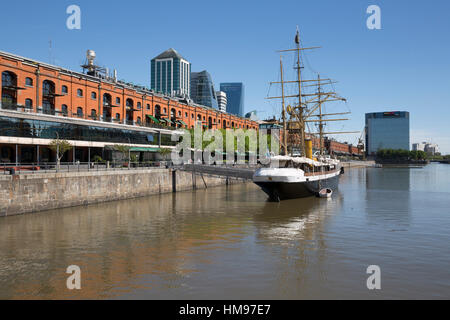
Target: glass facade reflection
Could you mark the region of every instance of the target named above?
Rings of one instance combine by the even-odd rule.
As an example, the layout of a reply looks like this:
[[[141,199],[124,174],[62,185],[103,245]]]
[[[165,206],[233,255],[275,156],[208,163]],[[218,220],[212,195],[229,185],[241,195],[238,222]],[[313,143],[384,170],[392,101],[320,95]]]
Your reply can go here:
[[[226,93],[227,99],[227,112],[238,116],[243,117],[244,113],[244,105],[245,89],[243,83],[222,83],[220,86],[220,90]]]
[[[0,117],[0,136],[27,138],[53,139],[58,138],[73,141],[80,141],[137,144],[159,145],[159,133],[153,133],[142,131],[138,131],[116,128],[111,128],[92,126],[87,126],[76,124],[36,120],[22,119],[7,117]],[[171,142],[172,134],[161,134],[161,146],[175,146],[178,142]]]
[[[201,72],[195,72],[191,73],[191,97],[194,101],[196,103],[200,105],[207,106],[218,110],[218,104],[216,94],[211,76],[206,70]]]
[[[366,114],[366,149],[367,155],[375,155],[379,149],[395,149],[410,150],[410,116],[409,112],[382,112],[380,113],[372,113]]]
[[[190,80],[191,64],[180,55],[175,49],[171,48],[161,54],[155,58],[151,60],[151,89],[157,92],[170,95],[190,96],[190,88],[189,84]]]

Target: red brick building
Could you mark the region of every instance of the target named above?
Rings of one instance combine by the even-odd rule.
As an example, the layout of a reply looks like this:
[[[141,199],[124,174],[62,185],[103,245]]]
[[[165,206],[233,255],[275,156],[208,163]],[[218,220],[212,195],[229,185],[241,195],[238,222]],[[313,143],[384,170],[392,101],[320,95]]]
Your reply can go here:
[[[259,129],[256,122],[233,115],[220,112],[214,109],[189,103],[180,99],[157,94],[144,88],[131,85],[126,83],[99,78],[61,68],[3,52],[0,52],[0,72],[2,76],[2,106],[36,113],[40,113],[108,122],[123,123],[141,126],[158,124],[169,127],[179,127],[193,128],[199,120],[204,127],[221,129],[226,128]]]
[[[151,159],[149,153],[157,153],[161,148],[172,147],[177,143],[171,140],[173,131],[180,128],[193,128],[201,124],[204,128],[219,129],[258,129],[258,123],[251,120],[220,112],[218,110],[192,103],[185,99],[159,94],[145,88],[116,80],[110,77],[94,76],[62,68],[0,51],[0,86],[2,98],[0,102],[0,163],[24,163],[55,162],[55,153],[50,150],[49,145],[53,139],[59,138],[69,140],[73,146],[73,151],[65,155],[64,161],[76,161],[87,162],[95,155],[111,160],[111,148],[118,144],[126,144],[141,151],[137,154],[142,161]]]

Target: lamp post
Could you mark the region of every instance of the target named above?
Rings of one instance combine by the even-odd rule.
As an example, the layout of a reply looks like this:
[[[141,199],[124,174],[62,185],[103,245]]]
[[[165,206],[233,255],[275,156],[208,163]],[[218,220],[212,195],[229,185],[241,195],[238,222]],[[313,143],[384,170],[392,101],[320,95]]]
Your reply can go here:
[[[131,163],[131,153],[130,155],[131,147],[131,142],[129,137],[128,139],[129,143],[128,150],[128,167],[130,171]]]

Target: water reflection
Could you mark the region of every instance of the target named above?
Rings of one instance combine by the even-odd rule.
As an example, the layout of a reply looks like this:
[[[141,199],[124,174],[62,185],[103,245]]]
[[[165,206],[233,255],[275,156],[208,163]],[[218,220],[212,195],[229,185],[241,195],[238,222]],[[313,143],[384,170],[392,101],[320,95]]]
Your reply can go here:
[[[327,199],[309,198],[286,201],[279,203],[266,203],[259,214],[255,214],[254,219],[258,229],[258,235],[262,238],[293,241],[301,239],[306,240],[310,240],[314,239],[316,234],[320,234],[322,230],[325,219],[334,212],[340,206],[342,199],[342,195],[336,194],[333,199]]]
[[[88,299],[103,298],[187,299],[370,298],[374,295],[365,288],[367,266],[374,263],[382,265],[385,270],[382,297],[420,297],[431,292],[441,297],[450,297],[450,285],[441,279],[449,279],[448,232],[448,190],[443,192],[441,186],[448,186],[449,167],[430,168],[426,170],[440,170],[433,177],[442,192],[418,192],[416,182],[427,181],[422,171],[403,169],[371,169],[351,170],[342,178],[339,192],[330,200],[312,198],[270,203],[259,188],[250,184],[171,194],[0,219],[0,298]],[[70,265],[79,265],[82,271],[82,291],[67,291],[65,269]]]
[[[417,172],[422,169],[410,168],[388,168],[380,169],[376,168],[366,169],[366,190],[365,199],[367,216],[371,222],[384,224],[395,231],[401,231],[410,226],[411,198],[410,190],[411,188],[411,176],[413,171]]]

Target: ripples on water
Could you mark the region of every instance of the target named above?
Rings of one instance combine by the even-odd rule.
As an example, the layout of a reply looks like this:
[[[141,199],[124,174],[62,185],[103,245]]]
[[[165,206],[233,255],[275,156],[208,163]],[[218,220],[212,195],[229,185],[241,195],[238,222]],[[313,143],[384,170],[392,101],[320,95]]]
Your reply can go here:
[[[431,165],[423,169],[356,169],[348,171],[341,181],[340,191],[330,200],[312,198],[273,203],[267,203],[265,194],[251,184],[172,194],[0,219],[0,299],[70,298],[81,299],[107,298],[170,299],[214,299],[407,298],[450,298],[450,201],[450,166]],[[366,289],[366,270],[369,265],[380,265],[382,272],[382,290],[377,293]],[[82,271],[82,291],[67,291],[65,270],[70,265],[79,265]]]

